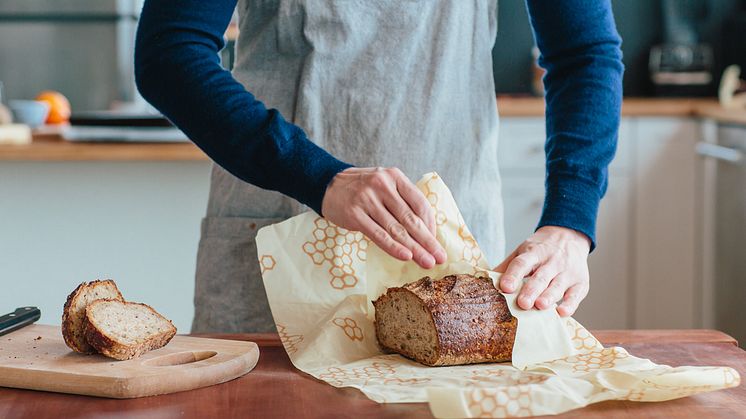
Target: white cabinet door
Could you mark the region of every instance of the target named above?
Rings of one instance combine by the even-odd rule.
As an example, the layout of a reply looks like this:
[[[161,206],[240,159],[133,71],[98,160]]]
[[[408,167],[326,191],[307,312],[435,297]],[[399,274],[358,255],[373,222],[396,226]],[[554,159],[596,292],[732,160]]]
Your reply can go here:
[[[598,247],[590,257],[591,291],[576,315],[577,319],[590,328],[698,328],[701,309],[701,253],[698,242],[701,225],[701,165],[693,150],[699,136],[699,121],[688,118],[637,117],[623,119],[617,155],[610,168],[610,182],[606,197],[601,204],[597,226]],[[503,181],[507,251],[511,250],[533,231],[540,215],[543,196],[543,159],[536,156],[544,140],[543,118],[502,118],[500,158]]]
[[[544,186],[543,177],[506,174],[503,178],[502,192],[504,203],[504,217],[506,241],[506,255],[511,252],[534,232],[541,214],[544,197]]]
[[[502,118],[500,122],[499,138],[500,140],[498,156],[499,169],[504,173],[528,173],[544,178],[545,160],[544,144],[546,139],[544,118],[530,117],[512,117],[510,118]]]
[[[631,203],[630,179],[626,176],[611,176],[608,190],[600,206],[596,233],[598,246],[589,258],[590,284],[590,293],[580,306],[574,317],[586,327],[591,328],[622,329],[631,327],[631,311],[630,242],[631,220],[630,211]]]
[[[678,118],[639,118],[636,123],[635,176],[635,202],[634,206],[635,228],[635,244],[633,257],[635,261],[635,328],[687,328],[698,327],[697,315],[701,302],[699,292],[695,293],[700,261],[697,250],[697,230],[700,223],[699,217],[698,188],[700,165],[694,149],[698,136],[698,122],[692,119]]]
[[[545,166],[544,147],[545,137],[544,118],[534,117],[512,117],[500,119],[500,142],[498,154],[502,183],[502,192],[505,215],[506,252],[509,254],[513,250],[534,231],[540,217],[544,198],[544,178]]]
[[[609,168],[609,184],[607,192],[600,205],[596,231],[597,247],[589,257],[590,291],[584,302],[580,306],[574,317],[588,328],[629,328],[633,326],[632,297],[632,284],[631,233],[633,229],[632,204],[633,200],[630,171],[631,154],[634,148],[633,123],[629,118],[624,118],[620,126],[617,153]]]
[[[624,121],[620,129],[619,151],[610,169],[611,177],[607,194],[601,205],[597,229],[597,238],[599,246],[589,259],[589,267],[591,274],[591,291],[575,316],[584,325],[595,328],[625,328],[631,326],[630,273],[631,190],[628,170],[631,138],[628,121]],[[510,252],[533,232],[541,214],[544,196],[544,167],[543,145],[545,136],[543,118],[503,118],[501,122],[500,167],[502,175],[505,212],[506,251]]]

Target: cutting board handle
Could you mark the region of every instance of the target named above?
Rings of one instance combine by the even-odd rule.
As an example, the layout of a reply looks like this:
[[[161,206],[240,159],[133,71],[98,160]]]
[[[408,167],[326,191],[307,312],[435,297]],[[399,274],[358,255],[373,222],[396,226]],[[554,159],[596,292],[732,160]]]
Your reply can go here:
[[[218,354],[216,351],[183,351],[185,352],[180,352],[168,354],[149,359],[142,362],[142,365],[149,366],[170,366],[187,364],[197,362],[211,358]]]

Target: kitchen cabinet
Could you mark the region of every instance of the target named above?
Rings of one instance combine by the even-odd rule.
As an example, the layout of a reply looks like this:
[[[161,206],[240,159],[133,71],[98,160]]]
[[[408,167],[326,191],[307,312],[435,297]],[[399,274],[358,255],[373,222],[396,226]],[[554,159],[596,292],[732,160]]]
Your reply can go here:
[[[634,124],[635,133],[634,218],[633,232],[635,236],[634,259],[635,328],[682,328],[699,326],[697,312],[701,305],[700,294],[695,292],[700,260],[697,247],[697,237],[701,222],[698,211],[699,177],[700,164],[695,149],[699,136],[699,122],[693,119],[677,118],[637,118]]]
[[[696,282],[699,259],[697,254],[696,237],[700,223],[697,202],[699,191],[697,176],[699,166],[694,149],[698,136],[698,121],[690,118],[664,117],[624,117],[620,128],[617,154],[609,169],[609,188],[600,206],[597,227],[598,247],[589,257],[591,279],[590,293],[574,316],[589,328],[673,328],[698,326]],[[500,156],[505,211],[507,252],[511,251],[533,231],[540,216],[544,195],[544,119],[539,117],[502,117],[500,131]]]
[[[98,278],[114,278],[127,297],[150,304],[175,323],[180,333],[189,332],[193,314],[194,269],[199,238],[199,223],[204,214],[209,188],[210,163],[206,161],[100,161],[66,162],[5,161],[0,163],[0,262],[0,281],[4,286],[0,292],[0,313],[4,314],[20,306],[37,306],[42,310],[41,324],[59,324],[65,296],[80,283]],[[94,150],[106,149],[106,144],[99,144]],[[127,144],[117,144],[115,149],[122,150]]]
[[[746,125],[728,124],[710,124],[703,133],[703,143],[699,144],[698,150],[705,168],[703,187],[704,197],[703,202],[705,226],[703,230],[703,256],[704,260],[702,272],[703,318],[703,327],[715,327],[730,334],[740,342],[746,342],[746,324],[743,320],[743,302],[746,297],[746,247],[743,242],[746,235]]]

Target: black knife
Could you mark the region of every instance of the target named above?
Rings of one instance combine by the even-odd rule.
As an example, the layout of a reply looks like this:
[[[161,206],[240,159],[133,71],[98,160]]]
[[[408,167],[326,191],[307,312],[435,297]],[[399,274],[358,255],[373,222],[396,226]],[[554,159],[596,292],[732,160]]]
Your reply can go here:
[[[3,335],[31,324],[40,319],[41,311],[36,307],[20,307],[13,312],[0,316],[0,335]]]

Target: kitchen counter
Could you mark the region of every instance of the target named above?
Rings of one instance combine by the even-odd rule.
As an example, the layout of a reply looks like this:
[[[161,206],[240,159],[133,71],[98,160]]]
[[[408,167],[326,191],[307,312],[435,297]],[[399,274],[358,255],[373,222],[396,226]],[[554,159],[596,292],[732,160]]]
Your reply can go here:
[[[260,345],[261,353],[257,367],[247,375],[224,384],[186,392],[137,399],[119,400],[14,389],[0,388],[0,417],[9,419],[22,418],[133,417],[142,418],[178,417],[182,418],[237,417],[281,418],[295,417],[420,418],[432,417],[425,403],[391,404],[378,404],[368,399],[359,391],[348,388],[338,389],[317,380],[295,369],[291,364],[276,334],[235,334],[231,335],[199,335],[209,337],[253,341]],[[746,352],[739,348],[734,339],[720,332],[709,330],[640,330],[636,331],[608,330],[595,332],[595,336],[606,345],[619,345],[628,349],[632,354],[649,358],[658,363],[673,365],[704,365],[729,366],[738,370],[742,377],[746,377]],[[661,403],[639,403],[623,401],[607,401],[555,417],[560,418],[626,418],[633,415],[639,419],[658,417],[726,418],[741,417],[746,410],[746,385]]]
[[[0,161],[205,161],[209,158],[192,143],[72,143],[53,137],[36,137],[30,145],[0,145]],[[746,125],[746,111],[729,111],[724,109],[713,99],[685,99],[626,98],[624,102],[622,112],[623,116],[671,116],[707,118],[726,123]],[[544,103],[542,98],[501,96],[498,100],[498,110],[503,117],[535,117],[544,115]]]
[[[729,110],[722,108],[714,98],[625,98],[623,102],[622,115],[627,117],[642,116],[670,116],[708,118],[719,122],[746,125],[746,110]],[[544,102],[542,98],[501,96],[498,99],[498,108],[501,116],[521,117],[540,116],[544,115]]]
[[[100,142],[69,142],[58,137],[46,136],[35,136],[30,145],[0,145],[0,161],[205,161],[209,160],[205,154],[191,142],[173,143]]]

